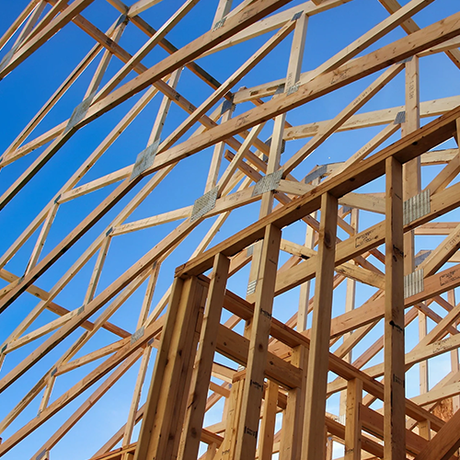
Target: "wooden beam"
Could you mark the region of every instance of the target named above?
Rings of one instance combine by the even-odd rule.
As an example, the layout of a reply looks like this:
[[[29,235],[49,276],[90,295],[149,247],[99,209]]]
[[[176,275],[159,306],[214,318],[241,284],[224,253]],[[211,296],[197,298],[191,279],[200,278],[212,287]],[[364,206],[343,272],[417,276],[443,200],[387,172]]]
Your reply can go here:
[[[301,369],[302,374],[302,378],[300,386],[289,390],[287,396],[287,403],[283,418],[282,432],[280,446],[280,460],[296,460],[300,458],[302,451],[302,443],[298,441],[302,439],[305,409],[305,398],[307,379],[308,355],[308,351],[305,346],[301,345],[293,349],[291,360],[291,364]]]
[[[98,209],[94,211],[92,217],[86,220],[79,230],[75,231],[67,240],[68,240],[66,244],[74,244],[72,243],[82,235],[81,231],[85,232],[89,225],[90,225],[102,217],[108,210],[112,206],[133,187],[137,182],[137,180],[133,180],[128,184],[124,183],[107,199],[103,203]],[[298,92],[285,97],[282,96],[276,99],[276,104],[280,103],[275,110],[276,112],[288,109],[289,105],[284,104],[288,101],[294,102],[294,106],[298,105],[304,101],[305,103],[303,91],[298,90]],[[21,286],[17,286],[7,295],[3,301],[5,306],[18,296],[20,292],[27,287],[28,283],[30,283],[32,276],[25,278]],[[48,257],[43,260],[37,267],[37,269],[33,275],[36,277],[45,270],[50,262],[55,260],[55,258],[62,254],[61,249],[58,251],[51,251]],[[423,31],[424,33],[419,36],[418,37],[421,42],[428,39],[435,40],[439,40],[439,37],[433,39],[433,36],[439,28],[439,24],[436,24]],[[234,128],[234,123],[238,125],[238,131],[242,130],[241,121],[241,117],[238,117],[238,119],[230,120],[223,125],[214,128],[215,133],[219,132],[219,130],[224,129],[225,131],[232,130],[232,125]],[[410,156],[413,157],[417,156],[417,150],[420,154],[423,150],[425,151],[432,147],[426,145],[432,137],[428,136],[423,140],[425,141],[419,143],[416,149],[412,149]],[[405,56],[408,52],[407,47],[410,45],[404,41],[405,39],[397,46],[391,50],[400,56]],[[159,157],[164,159],[151,169],[148,170],[148,174],[152,172],[158,167],[163,167],[170,163],[171,159],[170,154],[167,160],[165,155],[160,155],[155,158],[155,165]],[[366,66],[360,68],[358,74],[364,76],[369,69],[378,70],[382,64],[375,65],[375,63],[366,69]],[[244,126],[253,126],[253,117],[244,117]],[[454,16],[444,23],[446,28],[453,27],[452,31],[456,29],[451,24],[454,20]],[[194,148],[189,141],[187,144],[187,152],[194,151],[195,147]],[[257,119],[257,114],[261,107],[259,107],[250,111]],[[332,90],[334,86],[328,82],[327,85],[328,91]],[[345,82],[350,80],[346,79],[339,82],[341,87]],[[454,34],[454,31],[445,34],[446,39],[450,37],[450,33]],[[438,129],[437,133],[439,137],[443,137],[440,133],[442,129]],[[350,69],[350,75],[355,75],[355,79],[357,74]],[[264,114],[268,105],[269,104],[264,104]],[[297,212],[302,212],[303,207],[299,207]],[[410,37],[405,37],[408,39],[413,39],[414,35]],[[319,78],[315,81],[319,82],[323,78]],[[201,150],[204,146],[201,144],[199,148]],[[214,139],[214,142],[221,140],[222,139]],[[433,127],[433,123],[426,127]],[[366,62],[370,57],[365,57]],[[352,187],[348,191],[352,190],[356,187]],[[170,153],[175,149],[172,149],[168,152]],[[228,133],[223,138],[228,137]],[[375,173],[380,168],[376,168]],[[341,183],[346,185],[346,181]],[[443,135],[447,136],[446,131]],[[310,92],[308,97],[312,96]],[[320,94],[316,93],[316,97]],[[406,143],[408,139],[406,135]],[[56,144],[53,148],[57,148]],[[422,150],[418,149],[422,146]],[[371,180],[370,176],[367,180]],[[242,241],[243,245],[246,241]],[[137,179],[140,180],[140,175]],[[245,247],[250,243],[240,248]],[[348,77],[352,79],[353,81],[353,77]],[[359,184],[355,182],[356,186]],[[261,235],[257,236],[260,238]]]
[[[196,348],[198,339],[197,333],[200,329],[199,320],[200,310],[203,306],[203,287],[196,277],[184,280],[176,279],[174,284],[164,329],[162,333],[160,346],[158,350],[150,388],[147,398],[147,403],[134,460],[149,458],[166,458],[168,454],[172,456],[177,454],[180,437],[180,431],[177,427],[182,425],[195,354],[192,349]]]
[[[262,231],[263,225],[269,222],[273,222],[283,226],[288,225],[319,208],[319,197],[322,193],[327,192],[339,197],[348,193],[382,175],[384,171],[385,159],[394,155],[402,162],[406,162],[426,151],[443,141],[450,138],[456,126],[456,119],[460,109],[454,110],[417,131],[406,136],[402,139],[365,160],[358,166],[353,166],[339,178],[335,178],[320,185],[312,192],[308,193],[291,204],[286,206],[240,232],[237,238],[218,244],[214,249],[178,268],[178,274],[195,273],[200,273],[210,268],[213,253],[224,251],[228,255],[236,254],[240,250],[248,246],[263,235]],[[420,218],[410,225],[414,227],[423,222]]]
[[[138,1],[133,4],[133,5],[129,7],[128,14],[129,17],[133,17],[139,14],[157,4],[161,2],[163,0],[138,0]]]
[[[386,162],[386,218],[385,222],[386,238],[385,334],[384,360],[385,366],[384,376],[385,384],[384,409],[385,420],[384,437],[385,460],[402,460],[406,459],[405,438],[405,410],[404,406],[405,390],[404,347],[404,286],[403,282],[404,270],[403,231],[402,166],[395,158],[389,158]]]
[[[258,449],[258,458],[261,460],[271,460],[273,453],[273,446],[275,425],[276,419],[277,407],[279,388],[278,384],[268,380],[265,394],[260,431]]]
[[[336,263],[338,265],[348,260],[365,251],[376,247],[384,242],[385,230],[384,223],[379,223],[338,244],[337,250]],[[460,202],[458,198],[458,193],[460,193],[460,185],[456,184],[439,194],[433,196],[430,200],[431,209],[430,213],[413,222],[404,226],[404,231],[406,232],[428,222],[433,219],[448,212],[457,207]],[[281,274],[277,279],[276,296],[313,277],[315,270],[315,263],[313,259],[303,262]],[[451,225],[439,223],[445,234],[446,228],[452,229]]]
[[[29,41],[24,44],[18,51],[13,54],[11,59],[0,71],[0,79],[4,78],[9,73],[34,52],[68,23],[77,15],[90,5],[95,0],[75,0],[71,5],[66,7],[64,11],[52,20],[39,34]]]
[[[361,128],[385,125],[394,124],[397,114],[406,110],[404,105],[390,108],[355,114],[342,125],[337,128],[337,132],[360,129]],[[452,96],[447,98],[443,98],[427,101],[420,102],[420,116],[423,118],[442,115],[460,104],[460,96]],[[315,136],[330,120],[323,120],[318,122],[295,126],[286,129],[284,139],[289,140]],[[238,91],[235,95],[236,100],[238,96]]]
[[[310,154],[317,148],[342,124],[361,108],[367,102],[375,95],[390,81],[405,67],[401,64],[394,64],[362,92],[346,107],[326,126],[303,147],[286,162],[283,167],[283,178],[297,166]]]
[[[362,382],[357,379],[353,379],[348,382],[347,386],[346,409],[345,442],[345,460],[361,460],[361,427],[362,423],[361,418]]]
[[[318,247],[318,257],[316,273],[312,331],[308,365],[306,392],[306,411],[304,425],[303,448],[303,455],[312,460],[323,460],[324,452],[324,445],[323,441],[324,433],[325,413],[328,364],[330,325],[332,306],[332,284],[334,269],[337,221],[337,199],[328,193],[324,193],[321,199],[321,220]]]
[[[190,394],[187,406],[178,456],[179,460],[196,460],[198,453],[205,410],[208,388],[208,383],[210,379],[221,316],[230,260],[224,256],[217,254],[213,269],[208,295],[208,299],[205,310],[201,330],[198,349],[190,387]],[[180,432],[180,426],[176,427]]]
[[[240,460],[254,458],[256,450],[260,410],[264,385],[265,365],[267,354],[268,341],[271,324],[274,282],[276,277],[279,249],[281,238],[281,230],[270,224],[265,230],[259,274],[256,287],[256,299],[251,332],[250,345],[243,394],[241,411],[239,421],[235,459]]]

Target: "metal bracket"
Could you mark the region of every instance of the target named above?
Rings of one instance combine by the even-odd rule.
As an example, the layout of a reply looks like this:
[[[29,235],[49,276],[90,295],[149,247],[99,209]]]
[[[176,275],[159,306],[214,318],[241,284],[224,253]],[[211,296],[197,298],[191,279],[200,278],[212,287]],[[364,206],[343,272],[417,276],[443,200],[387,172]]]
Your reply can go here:
[[[427,250],[425,251],[421,251],[415,258],[414,263],[415,267],[418,267],[423,261],[427,259],[432,252],[431,250]]]
[[[246,256],[249,257],[253,255],[254,251],[254,246],[253,244],[247,248]]]
[[[283,174],[283,170],[279,169],[273,173],[267,175],[263,177],[256,184],[253,191],[252,195],[253,197],[270,191],[276,190],[279,184]]]
[[[203,216],[214,208],[216,203],[218,191],[218,187],[214,187],[214,188],[196,200],[195,200],[192,212],[191,219],[191,223]]]
[[[115,27],[117,27],[124,23],[128,24],[129,22],[129,16],[127,15],[122,14],[118,19],[117,23]]]
[[[424,290],[424,269],[419,269],[405,276],[404,277],[404,298],[407,298],[417,294]]]
[[[287,89],[286,94],[289,95],[290,95],[298,91],[300,85],[299,82],[296,82],[296,83]]]
[[[136,331],[132,334],[130,342],[132,344],[134,343],[141,338],[144,334],[144,326],[142,326]]]
[[[328,171],[327,165],[323,164],[325,165],[318,165],[314,171],[307,175],[304,179],[304,183],[307,184],[318,178],[320,178],[324,176]]]
[[[215,23],[214,28],[213,26],[213,31],[214,31],[220,28],[225,24],[226,18],[225,16],[224,18],[223,18]]]
[[[276,95],[284,93],[285,87],[285,83],[283,83],[279,85],[276,90],[274,94],[275,95]]]
[[[403,64],[409,62],[413,59],[413,56],[411,56],[407,58],[400,61],[398,62],[401,64]]]
[[[130,177],[130,180],[132,180],[138,176],[147,169],[153,165],[158,148],[160,144],[160,140],[159,139],[138,154],[135,164]]]
[[[430,213],[431,206],[430,205],[430,190],[426,188],[426,190],[415,196],[410,198],[403,203],[403,224],[406,225],[420,218],[421,217]]]
[[[246,434],[255,438],[256,440],[257,438],[258,432],[257,430],[253,430],[250,428],[246,426],[244,428],[244,434]]]
[[[246,295],[248,296],[252,294],[256,291],[257,280],[252,280],[254,281],[249,282],[247,287],[247,291]]]
[[[57,372],[57,367],[56,367],[51,371],[50,376],[53,377]]]
[[[47,449],[46,448],[38,454],[37,455],[35,458],[35,460],[39,460],[43,459],[47,452]],[[38,417],[40,414],[37,415],[37,416]]]
[[[395,118],[394,123],[395,125],[404,123],[406,120],[406,113],[405,111],[401,111],[399,112],[398,112]]]
[[[272,138],[270,137],[264,143],[268,148],[269,151],[271,146],[272,140]],[[262,161],[265,163],[267,163],[269,157],[264,153],[262,157]]]
[[[293,16],[292,21],[295,21],[301,18],[303,13],[305,12],[303,10],[298,12]]]
[[[85,117],[91,104],[96,92],[93,92],[78,105],[76,106],[68,123],[64,131],[64,135],[69,131]]]
[[[233,102],[233,97],[229,100],[225,100],[222,105],[221,115],[222,115],[229,110],[234,110],[236,106]]]
[[[284,138],[281,143],[281,147],[280,154],[283,154],[285,151],[286,145],[286,141]],[[269,150],[271,147],[272,142],[272,138],[270,137],[264,142],[267,146]],[[264,154],[263,153],[262,162],[263,160],[266,164],[268,161],[268,156]]]
[[[85,308],[84,304],[83,306],[80,307],[77,311],[77,315],[79,315],[84,312]]]

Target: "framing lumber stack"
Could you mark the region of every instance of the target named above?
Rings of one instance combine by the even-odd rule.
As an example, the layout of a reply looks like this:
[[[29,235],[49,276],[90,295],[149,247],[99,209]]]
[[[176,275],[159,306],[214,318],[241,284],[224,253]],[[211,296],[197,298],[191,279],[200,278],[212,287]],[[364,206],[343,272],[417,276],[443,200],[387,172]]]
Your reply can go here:
[[[0,317],[8,319],[0,354],[0,393],[4,403],[0,457],[44,459],[64,450],[69,439],[89,436],[94,429],[85,419],[95,411],[102,426],[111,416],[101,401],[122,405],[111,393],[127,375],[133,376],[129,391],[123,390],[126,406],[119,430],[99,439],[99,447],[88,453],[82,445],[80,458],[104,459],[309,460],[371,458],[433,460],[451,459],[460,447],[460,373],[458,353],[460,304],[456,304],[456,288],[460,286],[460,211],[459,155],[460,95],[420,102],[420,63],[434,57],[448,61],[454,72],[460,71],[460,12],[420,28],[412,17],[423,10],[434,10],[443,0],[411,0],[401,5],[395,0],[370,0],[382,9],[383,20],[313,69],[302,61],[312,43],[307,32],[310,24],[335,10],[347,12],[357,0],[311,0],[303,3],[280,0],[209,1],[185,0],[157,30],[148,21],[168,2],[140,0],[128,6],[122,0],[32,0],[1,38],[0,78],[14,79],[17,72],[73,26],[92,40],[93,46],[32,119],[8,144],[0,163],[5,178],[0,197],[1,213],[29,214],[4,239],[0,265]],[[85,153],[82,163],[59,182],[49,181],[52,195],[37,213],[22,204],[46,178],[47,168],[71,146]],[[347,86],[357,93],[329,119],[294,125],[299,113],[312,115],[314,104],[338,94]],[[213,22],[180,49],[168,39],[205,2]],[[365,132],[361,146],[330,165],[322,161],[328,141],[352,130]],[[112,144],[124,134],[144,139],[144,149],[124,153],[125,165],[115,170],[100,158],[110,158]],[[68,108],[68,117],[49,127],[49,118],[66,94],[81,91],[80,76],[87,80],[78,105]],[[366,106],[381,90],[394,90],[399,84],[403,98],[397,106],[368,111]],[[105,138],[90,152],[80,136],[114,112],[119,120],[107,119]],[[232,48],[254,50],[243,62],[225,62],[223,83],[213,76]],[[91,205],[69,230],[58,213],[59,208],[78,209],[83,199]],[[106,32],[89,20],[96,8],[108,9],[115,19]],[[144,33],[143,42],[132,55],[123,45],[125,35]],[[144,131],[128,131],[145,109],[155,113]],[[257,67],[269,59],[283,77],[273,80]],[[182,167],[197,169],[196,180],[175,174]],[[177,207],[171,196],[178,188],[187,205]],[[204,87],[194,93],[180,76]],[[434,247],[425,247],[427,235],[439,237]],[[403,37],[391,42],[388,33],[403,30]],[[239,87],[250,75],[258,86]],[[149,62],[158,47],[166,57]],[[84,288],[75,288],[74,279],[84,279]],[[143,252],[134,262],[125,254]],[[437,356],[447,358],[448,365],[440,366]]]

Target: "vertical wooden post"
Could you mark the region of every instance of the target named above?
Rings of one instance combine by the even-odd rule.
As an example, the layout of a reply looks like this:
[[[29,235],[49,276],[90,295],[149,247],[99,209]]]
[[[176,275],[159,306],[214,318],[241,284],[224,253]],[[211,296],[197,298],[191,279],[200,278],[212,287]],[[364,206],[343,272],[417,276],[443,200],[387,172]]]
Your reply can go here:
[[[179,452],[179,460],[196,460],[198,453],[206,404],[207,396],[219,326],[226,286],[230,260],[222,254],[216,254],[214,264],[205,313],[201,330],[199,346],[193,373],[190,393]]]
[[[406,63],[406,100],[405,121],[403,125],[403,135],[406,135],[420,128],[420,113],[419,64],[418,57],[416,55]],[[403,165],[403,199],[406,200],[420,193],[421,189],[421,158],[418,157]],[[415,251],[414,230],[405,233],[404,238],[404,274],[407,275],[415,270]],[[420,394],[428,392],[428,361],[423,361],[419,363],[420,383]],[[419,330],[419,340],[423,339],[427,332],[427,322],[426,315],[422,312],[418,312]]]
[[[361,460],[361,429],[360,410],[362,398],[362,381],[358,379],[354,379],[349,381],[348,382],[347,387],[346,410],[345,446],[345,460]]]
[[[345,308],[345,312],[351,311],[355,308],[356,286],[356,280],[347,277]],[[353,227],[355,234],[358,233],[359,215],[359,211],[356,207],[351,210],[350,221],[350,225]],[[342,416],[346,414],[347,410],[347,404],[346,397],[347,391],[345,390],[340,393],[340,402],[339,415]],[[352,350],[351,350],[342,358],[349,363],[353,362],[352,361]],[[351,337],[352,333],[344,334],[344,341]]]
[[[256,299],[250,340],[246,378],[244,386],[242,404],[237,439],[237,443],[235,459],[240,460],[253,460],[255,456],[261,403],[263,394],[265,370],[270,329],[278,260],[281,237],[281,229],[271,224],[266,227],[263,244],[259,274],[256,290]]]
[[[228,403],[228,410],[226,419],[227,421],[224,439],[217,453],[217,458],[224,460],[233,460],[235,452],[239,418],[241,406],[241,398],[240,396],[243,390],[244,380],[233,381]]]
[[[297,319],[297,331],[300,332],[306,330],[310,298],[310,289],[311,281],[309,280],[300,285],[299,304]],[[316,232],[312,227],[308,225],[306,231],[305,246],[310,249],[314,249],[315,245],[315,240]],[[315,186],[320,184],[320,178],[316,178],[310,183]],[[310,215],[315,219],[317,219],[317,211],[316,211]]]
[[[409,134],[420,128],[419,66],[418,57],[414,56],[411,60],[406,63],[406,101],[405,122],[403,126],[403,135]],[[414,159],[406,163],[403,167],[404,195],[405,200],[419,193],[421,189],[421,158],[419,156]],[[410,252],[406,251],[406,272],[413,272],[413,233],[411,238],[406,237],[405,244],[410,245],[407,247],[412,249]],[[406,233],[406,235],[411,235],[411,233]]]
[[[206,453],[204,457],[204,460],[212,460],[214,459],[216,454],[217,448],[215,443],[213,443],[209,445],[208,446]]]
[[[459,356],[458,349],[455,349],[450,352],[451,358],[451,372],[454,373],[459,371]],[[451,305],[456,306],[456,301],[455,290],[451,290],[447,292],[448,296],[448,300]],[[452,398],[453,408],[454,414],[460,407],[460,396],[457,395]],[[457,329],[457,322],[454,322],[453,326]]]
[[[147,399],[145,412],[135,456],[135,460],[142,460],[148,458],[173,458],[177,453],[182,423],[185,413],[185,408],[198,338],[196,333],[199,328],[200,311],[202,306],[204,287],[195,276],[185,280],[175,279],[171,295],[166,321],[156,359],[153,377]]]
[[[259,460],[271,460],[273,453],[274,431],[275,427],[277,408],[278,396],[279,388],[278,384],[268,379],[265,394],[259,439],[258,456]]]
[[[404,330],[404,293],[403,278],[404,274],[403,233],[402,166],[395,158],[392,157],[386,160],[386,218],[385,223],[386,245],[385,306],[384,346],[384,378],[385,382],[384,397],[384,452],[386,460],[402,460],[406,458],[405,451],[405,395]]]
[[[335,255],[338,202],[336,198],[328,193],[324,193],[321,200],[321,214],[315,286],[315,294],[313,310],[313,318],[310,349],[308,366],[306,396],[306,409],[304,429],[302,458],[310,460],[324,460],[324,435],[326,396],[331,317]]]
[[[304,346],[300,346],[293,349],[291,360],[291,364],[302,369],[302,383],[301,387],[288,390],[286,410],[284,414],[279,456],[280,460],[300,460],[302,447],[301,442],[303,430],[303,420],[305,413],[305,394],[308,360],[308,351]]]

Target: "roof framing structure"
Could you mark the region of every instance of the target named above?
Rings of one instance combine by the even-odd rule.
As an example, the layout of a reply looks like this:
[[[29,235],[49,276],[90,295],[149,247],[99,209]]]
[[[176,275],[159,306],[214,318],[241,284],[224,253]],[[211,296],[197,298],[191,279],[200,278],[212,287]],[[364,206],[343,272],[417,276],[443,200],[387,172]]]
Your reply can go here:
[[[214,0],[138,0],[129,6],[120,0],[31,0],[0,38],[0,87],[12,89],[16,78],[44,78],[23,91],[31,101],[28,121],[8,124],[2,136],[0,211],[2,230],[0,265],[0,367],[0,457],[41,460],[50,458],[224,460],[315,460],[384,458],[388,460],[448,460],[460,449],[460,380],[457,289],[460,285],[460,152],[460,87],[444,75],[434,77],[429,63],[447,63],[455,81],[460,70],[460,12],[449,12],[449,0],[365,0],[308,0]],[[354,30],[331,51],[310,57],[320,41],[315,24],[375,6],[381,17],[341,20],[340,27]],[[421,101],[421,86],[426,83],[434,96]]]

